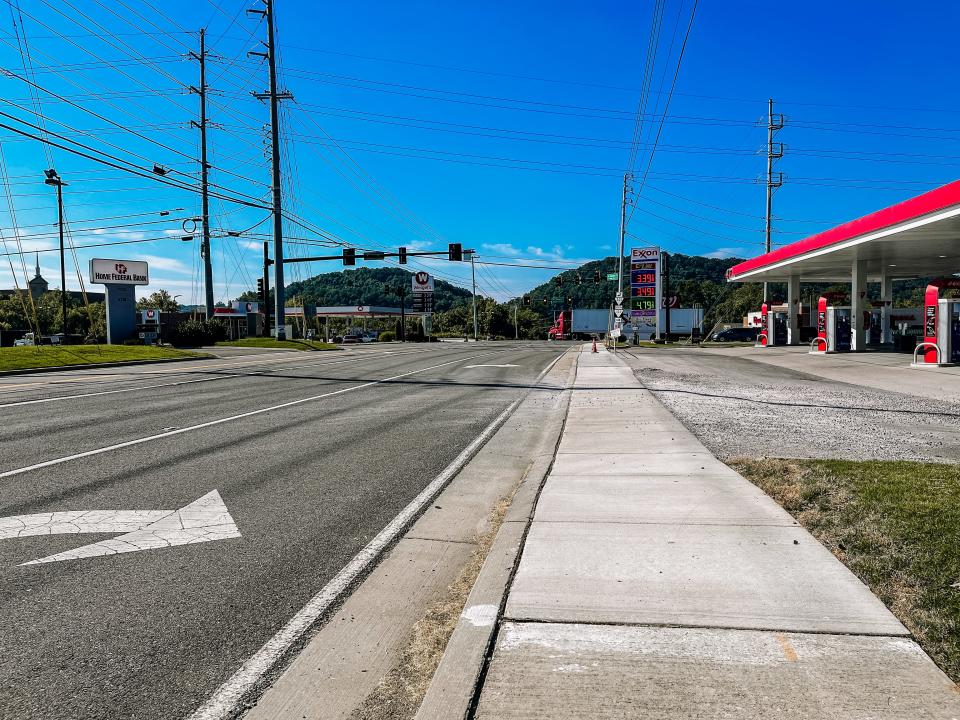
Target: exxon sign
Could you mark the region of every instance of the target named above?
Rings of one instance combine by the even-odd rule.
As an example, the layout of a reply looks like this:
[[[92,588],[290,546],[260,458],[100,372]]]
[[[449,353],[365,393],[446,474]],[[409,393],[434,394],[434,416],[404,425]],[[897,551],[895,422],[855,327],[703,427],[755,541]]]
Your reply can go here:
[[[143,261],[100,259],[90,259],[90,279],[91,283],[126,285],[149,285],[148,272],[148,263]]]

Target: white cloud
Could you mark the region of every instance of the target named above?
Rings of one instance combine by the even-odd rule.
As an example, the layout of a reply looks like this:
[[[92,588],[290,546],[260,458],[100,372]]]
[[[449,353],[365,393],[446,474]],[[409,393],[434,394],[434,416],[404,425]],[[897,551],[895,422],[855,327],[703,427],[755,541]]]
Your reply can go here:
[[[167,257],[150,255],[141,255],[138,259],[148,262],[151,271],[156,270],[166,271],[184,274],[189,274],[193,271],[181,261],[171,257]]]
[[[721,247],[709,253],[705,253],[703,257],[714,259],[726,259],[734,257],[743,257],[747,255],[746,249],[741,247]]]

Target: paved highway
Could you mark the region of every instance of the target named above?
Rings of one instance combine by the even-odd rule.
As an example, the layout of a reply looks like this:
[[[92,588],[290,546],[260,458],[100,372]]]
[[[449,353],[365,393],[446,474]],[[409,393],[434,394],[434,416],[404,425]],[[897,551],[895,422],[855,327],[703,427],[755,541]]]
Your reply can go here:
[[[559,355],[565,347],[519,343],[366,346],[335,353],[235,353],[209,361],[11,376],[0,380],[0,688],[0,718],[179,718],[191,714],[373,538]],[[128,511],[81,515],[76,511]]]

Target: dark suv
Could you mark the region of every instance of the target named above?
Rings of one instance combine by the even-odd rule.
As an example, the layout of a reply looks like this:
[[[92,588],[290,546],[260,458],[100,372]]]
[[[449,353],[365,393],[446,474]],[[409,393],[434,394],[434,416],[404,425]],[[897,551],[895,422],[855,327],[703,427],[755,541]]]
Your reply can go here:
[[[714,342],[755,342],[758,334],[758,329],[751,327],[734,327],[715,332],[709,339]]]

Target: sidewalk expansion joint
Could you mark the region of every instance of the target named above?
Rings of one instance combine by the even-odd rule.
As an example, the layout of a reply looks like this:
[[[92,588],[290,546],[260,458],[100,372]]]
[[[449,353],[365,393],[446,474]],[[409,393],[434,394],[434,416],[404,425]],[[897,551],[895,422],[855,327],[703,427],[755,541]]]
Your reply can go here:
[[[775,627],[673,623],[638,623],[590,620],[565,620],[504,616],[499,621],[518,624],[553,625],[577,625],[607,627],[640,628],[662,628],[694,630],[708,630],[769,633],[778,633],[812,635],[862,637],[876,637],[896,639],[914,638],[909,632],[904,634],[892,634],[888,632],[848,631],[809,629],[799,630],[791,628]]]
[[[451,543],[471,545],[477,546],[477,542],[472,540],[462,540],[430,537],[414,536],[405,536],[403,540],[416,540],[441,543]]]

